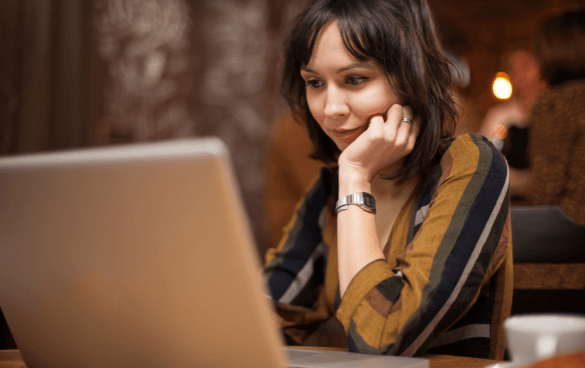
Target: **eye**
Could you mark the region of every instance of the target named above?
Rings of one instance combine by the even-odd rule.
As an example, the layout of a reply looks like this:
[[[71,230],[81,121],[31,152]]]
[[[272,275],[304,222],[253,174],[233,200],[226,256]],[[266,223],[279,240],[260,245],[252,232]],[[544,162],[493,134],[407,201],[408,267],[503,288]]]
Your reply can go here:
[[[362,83],[369,79],[368,77],[360,76],[351,76],[346,79],[346,82],[352,85],[357,85]]]
[[[315,89],[321,87],[323,84],[323,82],[319,80],[315,79],[308,79],[306,82],[306,86]]]

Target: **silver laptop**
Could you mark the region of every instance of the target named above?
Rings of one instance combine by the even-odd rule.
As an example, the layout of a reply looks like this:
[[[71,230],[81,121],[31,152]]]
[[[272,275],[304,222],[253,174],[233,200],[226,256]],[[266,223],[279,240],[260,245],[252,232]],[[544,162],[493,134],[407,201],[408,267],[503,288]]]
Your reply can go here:
[[[225,145],[217,138],[197,139],[18,156],[0,159],[0,305],[26,364],[31,368],[68,367],[286,367],[429,367],[426,359],[375,356],[317,350],[283,349],[276,318],[262,287],[260,266]]]

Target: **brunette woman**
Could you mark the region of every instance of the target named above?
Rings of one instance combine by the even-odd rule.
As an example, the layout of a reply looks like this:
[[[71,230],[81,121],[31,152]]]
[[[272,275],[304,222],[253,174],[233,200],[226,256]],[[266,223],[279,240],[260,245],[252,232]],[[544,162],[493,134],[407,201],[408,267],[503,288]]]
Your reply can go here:
[[[501,322],[510,314],[512,275],[507,163],[499,152],[481,135],[468,135],[452,138],[456,112],[450,89],[450,68],[437,39],[428,6],[424,0],[318,0],[311,3],[299,16],[285,45],[282,90],[295,116],[306,126],[314,147],[313,156],[327,164],[299,204],[277,248],[268,251],[265,275],[288,342],[301,344],[325,321],[338,320],[343,327],[349,350],[374,354],[411,355],[433,352],[502,359],[504,350]]]

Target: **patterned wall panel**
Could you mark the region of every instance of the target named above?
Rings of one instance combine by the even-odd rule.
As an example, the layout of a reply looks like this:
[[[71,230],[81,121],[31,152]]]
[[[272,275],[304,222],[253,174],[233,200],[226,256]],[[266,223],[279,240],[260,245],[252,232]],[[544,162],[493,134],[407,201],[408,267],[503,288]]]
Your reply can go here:
[[[96,0],[97,9],[95,22],[98,53],[101,58],[107,62],[108,79],[104,85],[105,105],[105,113],[111,134],[126,136],[129,141],[144,141],[193,135],[196,129],[193,119],[189,115],[187,96],[191,88],[189,55],[190,9],[185,0]]]
[[[104,87],[105,118],[101,119],[99,129],[108,132],[110,142],[147,141],[189,136],[218,136],[227,144],[231,151],[236,173],[260,252],[264,250],[263,207],[262,208],[266,130],[272,114],[271,94],[267,89],[267,80],[272,77],[267,72],[267,4],[265,0],[217,0],[213,1],[163,0],[96,0],[96,35],[99,56],[107,63],[107,79]]]
[[[202,118],[202,133],[216,135],[223,139],[231,150],[234,163],[248,212],[251,218],[260,250],[264,248],[263,205],[262,207],[264,173],[265,145],[267,126],[270,116],[270,101],[266,86],[269,76],[267,72],[267,13],[266,2],[261,0],[240,1],[236,0],[218,0],[207,2],[206,16],[203,24],[206,54],[205,72],[201,85],[202,89],[200,94],[203,103]]]

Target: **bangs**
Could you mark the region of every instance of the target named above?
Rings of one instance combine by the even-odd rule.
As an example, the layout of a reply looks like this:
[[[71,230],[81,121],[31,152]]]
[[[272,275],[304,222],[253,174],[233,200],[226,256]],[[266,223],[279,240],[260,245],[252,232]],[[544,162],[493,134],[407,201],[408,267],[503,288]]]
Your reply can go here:
[[[356,58],[361,61],[365,61],[368,59],[374,59],[382,64],[383,59],[382,55],[384,54],[382,47],[381,37],[373,26],[371,22],[364,22],[364,19],[349,19],[342,14],[336,19],[344,44],[350,53]]]
[[[393,27],[389,26],[380,29],[380,25],[388,22],[380,18],[384,18],[383,14],[376,13],[367,7],[360,7],[349,1],[335,7],[318,9],[308,16],[304,17],[304,23],[298,25],[303,34],[298,35],[299,44],[293,45],[296,49],[296,57],[301,65],[307,65],[310,59],[318,36],[323,27],[329,22],[336,21],[344,44],[350,53],[359,60],[363,61],[372,58],[384,65],[385,55],[392,50],[386,50],[384,39],[389,34],[395,33]]]
[[[312,19],[306,19],[309,21],[300,27],[306,36],[304,37],[299,37],[299,43],[293,46],[296,48],[296,57],[302,66],[306,66],[309,62],[318,36],[319,36],[321,30],[326,24],[335,19],[335,15],[331,12],[327,11],[322,11],[315,14],[316,16]]]

